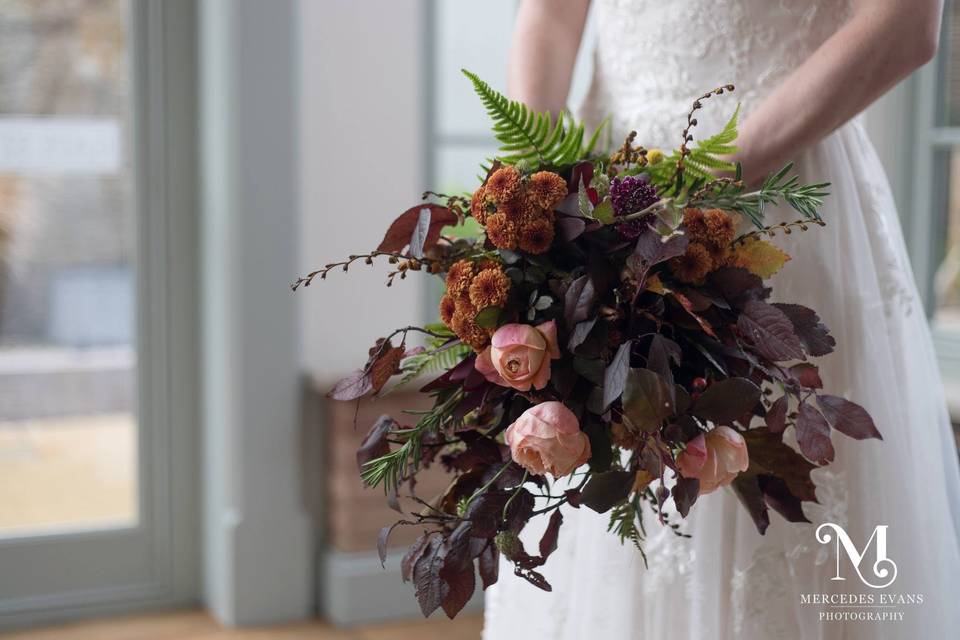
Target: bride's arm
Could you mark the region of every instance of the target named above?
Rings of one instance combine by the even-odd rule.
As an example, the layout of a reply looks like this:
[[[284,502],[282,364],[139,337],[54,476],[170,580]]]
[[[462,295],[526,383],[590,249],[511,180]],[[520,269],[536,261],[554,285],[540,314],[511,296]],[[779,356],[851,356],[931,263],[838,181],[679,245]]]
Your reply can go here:
[[[524,0],[518,10],[509,58],[508,92],[511,98],[518,100],[539,111],[550,111],[555,114],[565,107],[573,70],[583,31],[590,0]]]
[[[815,143],[861,111],[908,74],[932,58],[936,51],[943,0],[854,0],[852,17],[781,84],[742,124],[737,159],[742,162],[746,180],[750,181],[777,170],[799,151]]]

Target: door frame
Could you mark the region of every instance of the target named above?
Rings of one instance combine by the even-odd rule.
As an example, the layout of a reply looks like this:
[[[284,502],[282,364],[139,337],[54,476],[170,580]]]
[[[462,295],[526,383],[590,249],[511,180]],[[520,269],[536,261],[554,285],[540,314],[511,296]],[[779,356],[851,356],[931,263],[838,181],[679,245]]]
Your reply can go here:
[[[0,601],[0,628],[127,611],[168,607],[197,601],[199,581],[199,504],[198,339],[199,329],[196,96],[196,4],[191,0],[131,0],[130,53],[133,94],[132,109],[135,208],[137,219],[138,502],[139,522],[133,528],[50,534],[3,541],[0,546],[24,548],[21,571],[54,575],[50,568],[37,569],[30,556],[62,556],[64,573],[77,575],[125,550],[141,550],[143,563],[126,580],[58,591],[51,581],[51,593]],[[22,574],[5,567],[5,579]],[[77,553],[90,553],[78,563]]]

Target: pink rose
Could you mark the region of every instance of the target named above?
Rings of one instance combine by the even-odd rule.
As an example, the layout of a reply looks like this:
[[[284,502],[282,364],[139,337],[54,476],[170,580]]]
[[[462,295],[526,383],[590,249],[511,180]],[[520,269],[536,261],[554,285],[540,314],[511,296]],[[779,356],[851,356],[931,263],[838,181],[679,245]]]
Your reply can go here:
[[[677,457],[677,467],[683,477],[700,479],[700,494],[710,493],[719,487],[729,485],[739,473],[747,470],[749,464],[747,447],[744,438],[735,430],[726,426],[719,426],[705,434],[701,434],[686,444],[686,449]]]
[[[548,472],[556,478],[562,477],[569,474],[589,459],[591,454],[589,439],[581,430],[577,419],[573,412],[558,400],[538,404],[525,411],[505,432],[505,439],[510,448],[511,456],[516,463],[538,476]]]
[[[502,386],[508,386],[521,391],[529,391],[531,387],[539,390],[545,387],[550,377],[550,360],[560,358],[560,352],[557,342],[556,322],[551,320],[536,326],[521,324],[508,324],[501,327],[493,334],[490,346],[480,353],[476,360],[475,367],[488,380]]]

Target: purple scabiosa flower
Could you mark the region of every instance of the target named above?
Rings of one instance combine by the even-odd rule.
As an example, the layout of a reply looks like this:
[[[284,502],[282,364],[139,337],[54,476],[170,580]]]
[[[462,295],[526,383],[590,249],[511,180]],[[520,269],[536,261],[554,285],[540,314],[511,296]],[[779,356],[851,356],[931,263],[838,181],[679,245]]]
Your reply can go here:
[[[616,177],[612,180],[610,188],[611,202],[615,216],[623,216],[640,211],[657,202],[658,198],[656,187],[650,185],[645,176],[628,176],[623,178]],[[631,239],[639,236],[647,229],[655,214],[651,213],[648,216],[617,225],[617,230],[623,235]]]

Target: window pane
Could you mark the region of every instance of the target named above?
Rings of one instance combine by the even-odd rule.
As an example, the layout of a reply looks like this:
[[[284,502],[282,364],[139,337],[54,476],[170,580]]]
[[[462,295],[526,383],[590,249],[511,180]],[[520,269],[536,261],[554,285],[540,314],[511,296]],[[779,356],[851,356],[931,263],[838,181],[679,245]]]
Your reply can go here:
[[[128,4],[121,0],[0,0],[0,537],[64,529],[127,525],[136,522],[136,424],[134,415],[135,367],[135,220],[133,210],[129,118]]]
[[[948,0],[944,15],[943,36],[941,43],[942,52],[939,60],[941,79],[941,94],[940,107],[937,120],[939,124],[949,126],[960,126],[960,3],[955,0]]]

